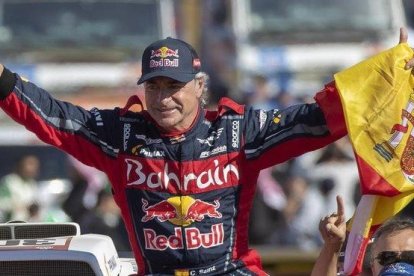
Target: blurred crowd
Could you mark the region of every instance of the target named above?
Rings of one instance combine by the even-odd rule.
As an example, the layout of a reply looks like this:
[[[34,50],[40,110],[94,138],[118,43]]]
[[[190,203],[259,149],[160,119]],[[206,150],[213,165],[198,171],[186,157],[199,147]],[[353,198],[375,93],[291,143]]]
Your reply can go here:
[[[124,225],[120,217],[119,210],[112,196],[111,189],[106,177],[102,172],[81,163],[69,155],[66,164],[60,164],[67,167],[69,177],[64,185],[61,180],[41,181],[36,181],[42,169],[39,157],[34,154],[22,155],[16,163],[14,170],[0,179],[0,222],[75,222],[79,224],[83,234],[92,233],[107,235],[112,238],[118,251],[131,251]],[[63,185],[68,187],[56,191],[54,185]]]
[[[253,244],[275,244],[280,246],[295,247],[305,250],[311,250],[319,247],[321,243],[316,222],[327,213],[334,212],[336,208],[336,195],[340,193],[344,197],[346,214],[352,215],[360,197],[359,191],[358,172],[348,140],[343,139],[321,150],[290,161],[278,166],[262,171],[259,179],[258,188],[252,214],[250,238]]]

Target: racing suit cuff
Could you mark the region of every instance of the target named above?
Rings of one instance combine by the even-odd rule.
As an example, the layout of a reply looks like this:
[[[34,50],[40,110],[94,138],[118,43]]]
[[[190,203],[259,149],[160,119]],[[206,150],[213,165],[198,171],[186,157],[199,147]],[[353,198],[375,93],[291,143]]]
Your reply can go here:
[[[347,134],[347,129],[340,97],[336,88],[334,80],[326,85],[324,89],[316,94],[315,99],[324,114],[327,125],[331,134],[338,137],[341,137]]]
[[[6,98],[13,90],[16,83],[17,79],[16,75],[6,68],[5,67],[0,77],[0,100],[2,100]]]

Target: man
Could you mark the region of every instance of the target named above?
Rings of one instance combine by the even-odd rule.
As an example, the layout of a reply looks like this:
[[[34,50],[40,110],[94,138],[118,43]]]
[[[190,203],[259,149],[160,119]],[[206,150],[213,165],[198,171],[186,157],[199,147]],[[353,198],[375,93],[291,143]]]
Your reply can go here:
[[[284,110],[254,110],[224,98],[219,102],[217,111],[207,111],[202,108],[203,93],[206,84],[199,57],[190,45],[178,39],[168,38],[153,43],[145,49],[142,59],[142,75],[138,82],[144,84],[145,92],[146,110],[137,113],[127,110],[134,103],[142,104],[135,96],[123,109],[86,111],[80,107],[54,99],[45,91],[5,69],[0,68],[0,105],[4,111],[47,143],[54,145],[71,154],[84,163],[106,172],[111,183],[115,200],[121,210],[140,275],[153,274],[176,275],[264,275],[258,254],[248,248],[248,220],[258,174],[261,169],[284,161],[332,142],[346,134],[340,105],[333,82],[316,96],[317,104],[297,105]]]
[[[414,221],[407,218],[396,218],[388,221],[377,230],[374,236],[374,241],[372,245],[371,266],[372,272],[374,276],[379,275],[383,276],[388,275],[413,275],[414,271]]]
[[[14,220],[20,220],[27,221],[33,219],[30,214],[30,210],[31,206],[35,206],[39,207],[38,197],[38,184],[36,179],[39,173],[40,167],[39,159],[34,155],[22,155],[16,163],[14,171],[4,176],[0,180],[0,220],[3,222]]]

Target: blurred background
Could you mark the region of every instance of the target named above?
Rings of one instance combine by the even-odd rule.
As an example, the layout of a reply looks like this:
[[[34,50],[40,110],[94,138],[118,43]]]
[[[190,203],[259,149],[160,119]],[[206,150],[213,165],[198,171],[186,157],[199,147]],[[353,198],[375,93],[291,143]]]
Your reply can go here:
[[[194,45],[201,57],[203,70],[210,75],[209,108],[214,108],[220,97],[227,96],[240,102],[264,109],[284,108],[293,104],[313,101],[313,95],[334,78],[333,74],[397,43],[401,25],[409,28],[409,38],[414,39],[414,1],[403,0],[206,0],[0,0],[0,63],[44,88],[56,97],[86,107],[111,108],[125,105],[128,98],[136,94],[143,98],[143,87],[135,84],[140,75],[140,57],[145,46],[154,41],[169,36],[181,38]],[[261,172],[251,217],[250,243],[261,252],[265,266],[271,275],[308,275],[321,245],[318,229],[318,219],[336,210],[335,195],[340,194],[345,198],[347,218],[351,216],[359,199],[358,173],[353,157],[352,147],[346,138],[325,148]],[[120,253],[130,251],[118,210],[112,198],[106,176],[92,168],[83,165],[58,150],[43,144],[32,134],[8,119],[4,113],[0,111],[0,223],[12,220],[37,221],[74,221],[80,223],[82,233],[100,233],[112,236]],[[409,213],[413,208],[409,205],[403,212]]]

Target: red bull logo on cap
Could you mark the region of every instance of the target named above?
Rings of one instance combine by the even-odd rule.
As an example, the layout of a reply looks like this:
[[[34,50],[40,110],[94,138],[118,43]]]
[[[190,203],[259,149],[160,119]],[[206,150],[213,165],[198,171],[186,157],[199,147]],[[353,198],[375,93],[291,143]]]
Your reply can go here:
[[[150,59],[156,58],[154,57],[161,58],[174,57],[179,58],[178,51],[178,49],[174,50],[164,46],[156,50],[151,50],[151,54]]]
[[[162,67],[179,67],[179,59],[178,49],[174,50],[164,46],[156,50],[151,50],[150,61],[149,67],[151,68]],[[171,60],[170,57],[174,57]]]

